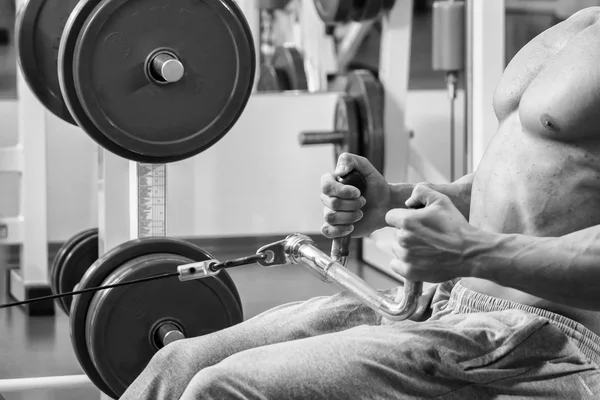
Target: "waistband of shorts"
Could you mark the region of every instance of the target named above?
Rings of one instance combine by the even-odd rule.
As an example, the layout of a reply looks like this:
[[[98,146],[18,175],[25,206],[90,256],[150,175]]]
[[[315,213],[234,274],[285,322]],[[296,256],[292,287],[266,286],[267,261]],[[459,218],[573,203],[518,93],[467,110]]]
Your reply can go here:
[[[453,288],[447,303],[447,307],[455,310],[460,313],[501,311],[505,310],[516,309],[535,314],[547,319],[565,333],[588,359],[600,365],[600,337],[580,323],[561,315],[543,309],[514,302],[473,291],[463,286],[458,281]]]

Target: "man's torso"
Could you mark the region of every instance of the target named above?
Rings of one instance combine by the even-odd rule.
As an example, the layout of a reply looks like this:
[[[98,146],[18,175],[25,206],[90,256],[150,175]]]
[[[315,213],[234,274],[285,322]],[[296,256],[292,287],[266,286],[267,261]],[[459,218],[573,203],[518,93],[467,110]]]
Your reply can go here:
[[[483,230],[506,233],[520,233],[533,236],[555,237],[600,224],[600,7],[582,11],[566,21],[544,32],[524,47],[509,64],[498,86],[494,100],[494,108],[500,122],[498,131],[492,140],[479,166],[473,183],[470,222]],[[560,313],[585,325],[600,335],[600,313],[577,309],[537,297],[481,279],[464,278],[461,285],[476,291]]]

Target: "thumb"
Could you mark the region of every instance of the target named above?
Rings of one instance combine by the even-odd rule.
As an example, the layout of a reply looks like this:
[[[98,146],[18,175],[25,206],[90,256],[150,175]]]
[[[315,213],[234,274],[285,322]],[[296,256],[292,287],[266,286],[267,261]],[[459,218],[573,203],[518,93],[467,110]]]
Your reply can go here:
[[[421,208],[443,200],[445,197],[445,195],[437,191],[431,187],[423,184],[418,184],[420,185],[416,185],[409,199],[405,203],[406,206],[410,208]]]
[[[371,163],[364,157],[349,153],[343,153],[339,156],[336,168],[334,174],[336,177],[343,176],[349,173],[354,170],[360,173],[365,178],[377,171]]]

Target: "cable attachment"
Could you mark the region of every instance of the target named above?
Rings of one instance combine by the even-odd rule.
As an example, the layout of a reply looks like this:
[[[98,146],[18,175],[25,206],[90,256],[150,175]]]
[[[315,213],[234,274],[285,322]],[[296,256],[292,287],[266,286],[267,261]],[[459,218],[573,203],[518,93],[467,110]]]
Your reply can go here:
[[[215,269],[214,266],[220,262],[214,259],[209,259],[211,260],[207,260],[189,264],[178,266],[177,270],[179,274],[179,281],[187,281],[206,278],[218,275],[221,269]]]
[[[213,259],[178,266],[179,277],[180,281],[186,281],[210,277],[218,275],[222,269],[232,268],[234,267],[258,263],[268,258],[268,255],[264,253],[258,253],[256,254],[231,260],[221,261],[223,262]]]

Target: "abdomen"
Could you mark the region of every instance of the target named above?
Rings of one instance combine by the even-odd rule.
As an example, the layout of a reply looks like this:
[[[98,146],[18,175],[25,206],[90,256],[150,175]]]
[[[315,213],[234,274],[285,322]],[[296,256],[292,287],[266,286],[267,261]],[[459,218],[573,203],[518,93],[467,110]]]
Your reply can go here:
[[[504,122],[490,144],[476,174],[472,190],[470,221],[473,225],[489,231],[504,233],[520,233],[533,236],[559,236],[600,223],[600,163],[595,155],[596,147],[590,148],[584,143],[574,144],[557,141],[535,134],[524,132],[515,113]]]

